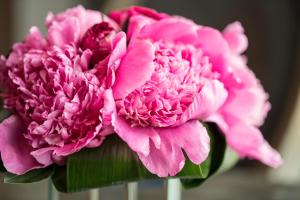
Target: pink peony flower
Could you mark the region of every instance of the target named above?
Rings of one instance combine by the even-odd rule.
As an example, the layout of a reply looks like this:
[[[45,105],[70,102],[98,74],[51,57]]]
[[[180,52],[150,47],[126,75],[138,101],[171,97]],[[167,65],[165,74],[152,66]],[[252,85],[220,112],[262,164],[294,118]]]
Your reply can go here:
[[[239,22],[236,22],[227,26],[223,33],[208,27],[201,28],[198,33],[200,39],[199,42],[203,50],[205,55],[209,56],[213,66],[213,70],[220,75],[219,80],[223,82],[225,87],[228,92],[228,97],[224,105],[219,109],[218,113],[208,117],[207,120],[213,121],[217,123],[225,134],[229,146],[235,150],[242,157],[247,157],[257,159],[266,164],[273,167],[281,166],[282,160],[280,156],[264,139],[258,128],[263,122],[270,108],[270,104],[268,101],[268,97],[260,83],[256,78],[253,72],[247,67],[245,58],[241,54],[246,50],[248,43],[247,38],[244,34],[244,30]]]
[[[197,31],[199,27],[192,22],[183,18],[171,17],[157,21],[142,15],[136,15],[131,17],[128,28],[133,33],[129,43],[128,49],[116,73],[116,81],[113,87],[113,91],[116,104],[116,112],[112,120],[116,133],[137,153],[140,159],[149,171],[161,177],[176,175],[184,166],[185,158],[182,150],[184,150],[191,161],[196,164],[200,164],[207,158],[209,151],[209,137],[206,130],[198,120],[203,119],[217,111],[226,99],[227,93],[221,82],[217,80],[217,74],[212,72],[209,58],[203,54],[202,50],[196,46],[198,36]]]
[[[36,28],[32,28],[29,34],[23,42],[15,44],[8,58],[1,57],[2,82],[6,84],[3,93],[5,107],[17,112],[0,124],[0,149],[2,161],[8,171],[17,174],[22,174],[32,169],[48,166],[54,162],[61,163],[64,157],[74,153],[85,147],[96,147],[100,145],[105,135],[111,131],[109,117],[113,109],[112,105],[113,97],[110,87],[114,81],[114,72],[126,49],[126,41],[125,34],[119,31],[116,24],[98,12],[86,10],[80,6],[54,16],[50,14],[47,19],[48,34],[47,38],[43,38]]]

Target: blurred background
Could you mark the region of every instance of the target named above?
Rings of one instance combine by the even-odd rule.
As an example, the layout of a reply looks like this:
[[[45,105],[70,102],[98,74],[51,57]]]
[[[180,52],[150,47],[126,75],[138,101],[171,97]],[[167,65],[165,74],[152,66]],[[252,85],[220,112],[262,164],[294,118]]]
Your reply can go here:
[[[243,24],[250,44],[246,53],[249,66],[256,74],[269,94],[272,105],[272,109],[262,129],[265,136],[270,143],[280,151],[285,161],[284,165],[276,170],[267,169],[255,161],[242,161],[232,170],[222,175],[213,178],[201,187],[196,189],[183,191],[183,200],[199,199],[204,200],[232,200],[237,199],[250,200],[296,200],[300,199],[300,92],[300,0],[294,0],[208,0],[109,0],[88,1],[71,0],[0,0],[0,54],[7,54],[13,42],[20,41],[32,25],[38,26],[41,30],[45,31],[43,22],[48,11],[59,12],[69,7],[81,4],[88,8],[102,10],[105,14],[109,9],[125,7],[129,5],[144,5],[167,13],[185,16],[192,19],[199,24],[212,26],[221,30],[228,24],[237,20]],[[5,185],[0,182],[0,200],[37,200],[46,199],[47,193],[47,180],[40,183],[25,185]],[[165,193],[164,182],[145,182],[140,185],[139,199],[165,199]],[[125,190],[123,185],[109,188],[101,189],[100,193],[103,199],[125,199]],[[87,199],[88,193],[86,192],[69,195],[61,194],[61,200],[74,199]]]

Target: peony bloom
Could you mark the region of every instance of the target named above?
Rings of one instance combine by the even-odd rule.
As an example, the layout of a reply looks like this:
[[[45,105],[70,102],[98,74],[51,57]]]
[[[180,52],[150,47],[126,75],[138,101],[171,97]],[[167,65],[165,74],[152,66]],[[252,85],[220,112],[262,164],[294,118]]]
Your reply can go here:
[[[203,119],[216,112],[226,99],[227,93],[222,83],[217,80],[217,74],[212,72],[212,66],[208,57],[204,55],[201,49],[196,47],[198,26],[189,20],[177,17],[169,17],[159,20],[145,16],[144,13],[130,16],[128,30],[129,43],[128,49],[116,73],[116,81],[113,87],[113,92],[116,103],[116,112],[112,119],[112,124],[116,132],[138,155],[140,159],[149,171],[161,177],[176,175],[183,167],[185,162],[184,150],[191,161],[196,164],[202,163],[207,157],[210,149],[209,143],[209,137],[206,130],[198,120]]]
[[[268,96],[252,71],[246,66],[246,60],[241,54],[246,50],[248,43],[247,38],[244,34],[244,30],[238,21],[227,26],[222,33],[214,29],[207,27],[203,27],[198,31],[199,39],[199,43],[203,50],[205,55],[209,56],[213,66],[213,71],[219,74],[219,79],[224,85],[228,93],[228,97],[226,101],[216,114],[209,116],[206,120],[216,122],[220,127],[225,135],[229,146],[237,152],[242,157],[247,157],[257,159],[267,165],[274,167],[278,167],[282,162],[280,155],[266,142],[258,128],[263,122],[270,108],[270,104],[268,101]]]
[[[80,150],[85,147],[97,147],[102,143],[104,135],[111,131],[109,117],[112,112],[109,101],[114,101],[110,87],[114,81],[114,73],[115,69],[126,50],[126,41],[125,34],[121,32],[116,24],[98,12],[87,10],[79,6],[68,10],[55,16],[51,14],[47,17],[48,36],[44,39],[36,28],[32,28],[29,34],[23,42],[15,44],[11,52],[7,58],[1,56],[1,81],[4,85],[5,90],[1,93],[4,99],[4,106],[15,111],[14,115],[3,121],[0,125],[0,149],[2,161],[8,171],[17,174],[22,174],[32,169],[48,166],[54,162],[59,163],[63,162],[63,158]]]

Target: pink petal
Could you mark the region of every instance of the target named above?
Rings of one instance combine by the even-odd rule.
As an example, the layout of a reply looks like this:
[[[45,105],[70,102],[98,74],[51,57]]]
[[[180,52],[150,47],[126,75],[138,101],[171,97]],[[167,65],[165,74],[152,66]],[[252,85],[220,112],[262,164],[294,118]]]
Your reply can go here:
[[[174,18],[167,18],[153,23],[149,25],[146,25],[141,31],[139,36],[143,38],[150,38],[156,41],[159,40],[183,43],[187,43],[191,44],[196,42],[197,38],[197,32],[198,26],[193,23],[193,22],[186,19],[177,17],[172,17]]]
[[[150,151],[149,155],[146,156],[142,154],[138,154],[140,159],[144,165],[151,173],[155,174],[160,177],[174,176],[179,172],[181,171],[185,163],[185,158],[183,153],[179,146],[173,147],[169,140],[162,137],[162,141],[159,149],[155,148],[155,147],[151,142],[150,147]]]
[[[252,125],[258,126],[262,125],[267,114],[270,109],[270,104],[267,100],[268,97],[261,87],[256,87],[258,88],[250,88],[246,90],[238,90],[231,92],[228,101],[224,106],[222,109],[225,112],[240,119],[245,122]]]
[[[210,147],[210,139],[205,128],[199,121],[195,120],[186,123],[182,125],[177,127],[167,128],[156,128],[155,130],[159,135],[161,139],[161,145],[157,147],[151,143],[150,146],[150,151],[149,155],[139,154],[139,157],[147,169],[151,172],[161,177],[173,176],[180,172],[184,165],[185,159],[183,154],[182,149],[186,152],[189,158],[193,163],[198,164],[202,163],[207,157],[209,153]]]
[[[144,128],[142,127],[132,127],[123,119],[116,115],[112,121],[112,124],[114,128],[116,133],[126,142],[133,151],[135,151],[140,154],[143,155],[147,156],[149,154],[150,150],[150,138],[157,148],[158,147],[160,146],[160,139],[158,135],[155,130],[151,127]]]
[[[228,25],[223,32],[223,36],[226,40],[228,42],[229,46],[234,53],[238,54],[242,53],[247,49],[248,45],[248,40],[244,33],[244,30],[240,22],[235,22]]]
[[[245,124],[240,122],[231,127],[225,134],[227,141],[231,148],[238,152],[239,155],[243,157],[245,156],[251,158],[259,160],[263,163],[270,166],[275,168],[279,167],[282,163],[282,159],[278,152],[271,147],[264,139],[260,131],[256,128]]]
[[[202,27],[198,29],[198,37],[197,42],[200,46],[204,52],[205,55],[209,56],[210,60],[213,64],[216,69],[219,68],[223,69],[221,68],[227,69],[222,66],[225,66],[227,61],[227,56],[229,55],[230,51],[229,47],[226,41],[218,30],[208,27]]]
[[[19,117],[15,115],[13,115],[3,121],[0,125],[0,147],[1,157],[4,165],[7,170],[12,173],[20,175],[25,173],[33,169],[42,167],[42,165],[37,162],[31,154],[32,148],[27,141],[23,136],[23,134],[26,130],[25,126]]]
[[[46,166],[53,164],[52,154],[53,152],[56,148],[57,147],[46,147],[48,148],[44,148],[36,150],[32,152],[31,153],[32,156],[40,163]]]
[[[109,66],[115,65],[116,62],[120,62],[120,59],[125,55],[126,51],[126,34],[123,32],[119,32],[115,37],[112,42],[112,48],[113,50],[110,56],[109,61]]]
[[[78,20],[74,17],[71,17],[58,24],[54,23],[50,28],[49,26],[48,34],[48,38],[49,42],[53,45],[62,46],[66,44],[75,43],[77,43],[80,38],[80,24]]]
[[[209,81],[205,84],[200,92],[195,98],[193,102],[183,114],[181,117],[180,123],[183,123],[189,120],[194,119],[198,119],[202,120],[206,119],[220,108],[224,103],[226,99],[228,94],[222,83],[217,80],[212,80],[214,81]]]
[[[150,18],[148,18],[144,16],[139,15],[137,16],[133,16],[130,20],[130,22],[128,26],[127,37],[132,41],[137,38],[138,38],[139,34],[142,29],[143,28],[147,25],[154,23],[154,20]]]
[[[119,32],[114,38],[112,42],[112,51],[110,57],[109,55],[108,65],[107,63],[108,68],[107,79],[107,87],[110,88],[115,82],[116,75],[115,73],[117,69],[120,64],[122,59],[126,53],[127,48],[126,47],[126,34],[123,32]]]
[[[113,88],[114,94],[115,99],[125,98],[129,93],[143,85],[147,81],[149,80],[153,72],[155,67],[153,62],[154,56],[154,48],[152,44],[148,41],[140,41],[136,40],[134,45],[130,46],[126,55],[125,55],[119,68],[117,71],[115,84]]]

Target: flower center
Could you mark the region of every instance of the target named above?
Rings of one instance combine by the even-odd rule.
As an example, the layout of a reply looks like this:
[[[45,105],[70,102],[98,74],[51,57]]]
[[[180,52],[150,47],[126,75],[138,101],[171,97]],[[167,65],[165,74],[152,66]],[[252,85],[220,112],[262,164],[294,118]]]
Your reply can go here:
[[[203,57],[201,51],[190,45],[185,45],[156,42],[155,44],[155,58],[153,61],[155,65],[155,69],[149,81],[148,81],[142,86],[131,93],[124,99],[117,102],[118,112],[119,115],[131,121],[132,126],[147,126],[162,127],[171,126],[175,124],[182,114],[189,106],[193,102],[194,98],[201,89],[204,77],[211,67],[207,57]]]

